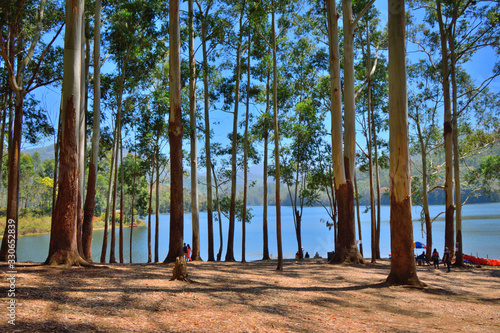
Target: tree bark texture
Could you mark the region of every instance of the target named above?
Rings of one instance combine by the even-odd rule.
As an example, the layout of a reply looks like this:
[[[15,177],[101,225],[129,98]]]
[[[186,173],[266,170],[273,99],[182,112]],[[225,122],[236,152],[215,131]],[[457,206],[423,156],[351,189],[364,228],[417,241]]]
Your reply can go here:
[[[449,60],[447,42],[448,38],[450,38],[448,29],[443,21],[441,6],[441,1],[437,0],[437,16],[439,25],[442,57],[442,79],[444,106],[444,138],[445,160],[445,205],[446,209],[445,216],[445,247],[448,247],[449,251],[453,253],[454,249],[454,208],[453,187],[453,137],[452,116],[450,91],[449,70],[448,66]]]
[[[100,38],[101,16],[101,0],[96,0],[95,6],[94,29],[94,80],[93,127],[91,153],[89,167],[89,174],[87,182],[87,190],[84,208],[84,217],[82,229],[82,244],[84,259],[92,263],[91,250],[94,212],[96,203],[95,199],[96,191],[98,159],[100,134],[100,59]]]
[[[169,80],[170,84],[170,104],[169,127],[170,160],[171,162],[171,207],[170,222],[169,251],[164,263],[175,262],[176,257],[183,256],[183,232],[184,228],[183,211],[183,184],[182,145],[183,129],[181,107],[181,87],[180,54],[180,31],[179,8],[179,0],[169,0],[170,9],[169,16],[170,24],[169,28],[170,48],[170,56],[169,60],[170,64]]]
[[[278,255],[277,270],[282,271],[283,269],[283,253],[282,246],[281,223],[281,210],[280,187],[280,167],[279,150],[280,152],[279,143],[279,127],[278,118],[277,95],[278,76],[277,73],[277,55],[275,23],[275,2],[272,0],[272,33],[273,39],[272,43],[273,49],[273,99],[274,121],[274,143],[275,147],[274,151],[275,159],[275,169],[276,189],[275,193],[276,209],[276,224],[277,246]]]
[[[208,57],[206,43],[207,39],[206,32],[206,18],[202,23],[202,41],[203,63],[204,96],[204,110],[205,132],[205,141],[206,163],[207,198],[207,217],[208,239],[208,261],[215,261],[214,252],[214,241],[213,218],[212,181],[211,173],[212,171],[210,144],[210,136],[209,103],[209,89],[208,70],[209,72],[208,63]]]
[[[73,95],[66,103],[61,144],[59,186],[59,190],[56,202],[56,207],[54,215],[52,219],[51,233],[48,258],[46,260],[45,264],[52,265],[78,265],[87,263],[79,256],[77,245],[77,228],[78,192],[78,175],[77,148],[75,132],[76,122],[76,111],[73,102]]]
[[[200,253],[200,241],[199,218],[198,178],[197,175],[198,160],[197,153],[197,142],[196,119],[196,71],[194,41],[193,4],[193,0],[188,1],[189,8],[188,12],[189,18],[189,51],[190,73],[189,89],[190,121],[191,167],[191,195],[192,235],[192,251],[191,260],[201,260]]]
[[[411,188],[409,143],[408,112],[406,82],[405,5],[403,0],[389,0],[388,7],[389,65],[389,120],[390,170],[390,183],[391,195],[390,218],[391,240],[391,270],[387,280],[388,284],[421,285],[417,277],[414,257],[413,226],[411,208]]]

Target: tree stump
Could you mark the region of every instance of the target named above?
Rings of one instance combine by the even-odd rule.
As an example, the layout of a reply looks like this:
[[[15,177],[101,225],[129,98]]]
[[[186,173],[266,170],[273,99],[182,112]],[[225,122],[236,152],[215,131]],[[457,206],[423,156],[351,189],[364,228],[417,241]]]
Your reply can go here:
[[[171,280],[175,280],[188,281],[187,267],[185,258],[183,257],[176,257],[175,265],[173,269],[173,274]]]

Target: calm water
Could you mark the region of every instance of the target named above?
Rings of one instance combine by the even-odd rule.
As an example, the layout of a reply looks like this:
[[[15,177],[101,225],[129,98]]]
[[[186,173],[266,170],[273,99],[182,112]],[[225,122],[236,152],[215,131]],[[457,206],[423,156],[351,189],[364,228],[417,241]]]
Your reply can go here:
[[[468,205],[463,208],[463,245],[464,253],[500,259],[500,203]],[[302,240],[304,249],[312,255],[317,252],[325,258],[327,252],[333,250],[333,228],[330,232],[321,220],[327,219],[327,215],[322,207],[309,207],[304,209],[303,218]],[[19,261],[28,261],[41,262],[45,260],[48,253],[49,235],[20,237],[18,244],[18,252]],[[262,258],[262,207],[252,207],[253,220],[247,225],[246,260],[258,260]],[[291,207],[282,207],[282,228],[283,250],[285,258],[293,258],[297,250],[297,245],[293,223]],[[133,234],[133,262],[147,262],[147,226],[134,228]],[[380,249],[382,257],[387,257],[391,251],[390,246],[389,206],[382,206],[382,219]],[[169,215],[160,215],[159,254],[161,260],[165,259],[168,251],[169,227]],[[362,240],[365,258],[371,257],[370,248],[370,217],[368,212],[361,215],[362,227]],[[433,224],[433,246],[442,254],[444,246],[444,221],[436,220]],[[270,253],[275,257],[277,252],[275,220],[275,207],[269,207],[269,245]],[[200,213],[201,253],[202,259],[207,260],[207,213]],[[103,230],[96,230],[93,235],[92,255],[94,260],[99,261],[102,244]],[[236,223],[234,250],[235,260],[241,260],[241,223]],[[184,242],[191,243],[191,214],[187,212],[184,216],[185,225],[184,230]],[[124,252],[125,262],[129,262],[129,242],[130,228],[124,228]],[[425,243],[425,236],[422,232],[420,222],[414,222],[414,240]],[[226,253],[228,221],[223,219],[223,259]],[[219,248],[218,223],[214,225],[214,236],[215,256]],[[444,206],[431,206],[431,212],[433,216],[444,210]],[[413,207],[413,218],[418,219],[420,215],[420,207]],[[118,233],[117,231],[116,250],[116,257],[118,260]],[[154,250],[154,228],[151,233]]]

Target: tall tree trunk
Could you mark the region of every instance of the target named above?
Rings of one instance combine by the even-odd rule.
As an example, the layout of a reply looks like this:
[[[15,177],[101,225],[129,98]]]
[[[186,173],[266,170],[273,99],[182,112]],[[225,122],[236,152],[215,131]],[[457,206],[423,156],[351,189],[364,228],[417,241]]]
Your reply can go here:
[[[269,252],[268,229],[268,172],[267,174],[268,166],[268,152],[269,132],[266,123],[264,137],[263,176],[263,239],[263,256],[262,260],[270,260]],[[269,84],[270,78],[270,74],[268,71],[267,75],[266,92],[266,114],[269,114],[270,104],[270,91]],[[267,123],[267,117],[266,120]]]
[[[169,135],[171,170],[171,203],[169,251],[165,260],[165,263],[175,262],[177,256],[183,256],[183,231],[184,227],[183,212],[183,177],[182,154],[182,141],[183,131],[181,105],[180,44],[179,0],[169,0],[170,10],[170,24],[169,28],[170,48],[170,56],[169,60],[170,64],[169,80],[170,84],[170,105],[169,128]]]
[[[370,196],[371,237],[371,262],[375,263],[377,258],[376,235],[376,231],[375,200],[373,176],[373,157],[372,153],[373,149],[372,122],[374,122],[372,115],[372,104],[371,95],[372,91],[371,74],[371,55],[370,38],[369,25],[367,21],[367,61],[366,65],[367,79],[367,102],[368,124],[368,152],[369,174]]]
[[[279,141],[278,109],[277,104],[277,85],[278,81],[277,68],[277,55],[275,23],[275,2],[272,0],[272,34],[273,42],[272,40],[273,56],[273,99],[274,121],[274,141],[275,169],[276,189],[275,193],[276,215],[276,226],[277,242],[278,260],[276,269],[282,271],[283,269],[283,253],[282,246],[281,223],[281,210],[280,187],[280,180]]]
[[[118,178],[117,177],[118,173],[119,151],[119,144],[121,136],[120,129],[120,124],[118,124],[117,133],[115,145],[115,154],[116,158],[115,162],[114,171],[113,192],[112,197],[111,232],[110,252],[110,256],[109,263],[116,263],[115,251],[116,249],[115,243],[116,239],[116,210],[117,204],[116,206]],[[118,123],[120,122],[118,118]]]
[[[191,153],[191,204],[192,226],[192,251],[191,260],[201,260],[200,253],[200,241],[199,218],[198,180],[197,173],[198,162],[197,151],[196,111],[196,70],[194,43],[193,0],[188,0],[189,10],[189,52],[190,74],[189,88],[190,114],[190,123],[191,131],[190,135]]]
[[[209,72],[208,63],[208,57],[206,43],[207,39],[206,32],[206,18],[202,23],[202,41],[203,63],[204,94],[204,109],[205,131],[205,141],[206,163],[207,198],[207,217],[208,239],[208,261],[214,261],[214,242],[213,219],[213,209],[212,186],[211,170],[212,170],[210,143],[210,136],[209,103],[209,91],[208,70]]]
[[[453,163],[454,167],[455,193],[455,207],[456,213],[455,217],[456,229],[456,250],[455,255],[456,257],[455,266],[464,266],[463,257],[462,225],[462,207],[461,194],[460,171],[460,157],[458,137],[458,110],[456,72],[455,36],[455,31],[453,30],[449,37],[449,43],[451,63],[451,72],[453,108],[453,149],[454,159]],[[457,4],[454,4],[454,9],[455,15],[456,18]]]
[[[124,177],[123,154],[123,149],[122,138],[120,138],[120,151],[121,171],[121,175],[120,198],[120,209],[119,232],[119,262],[122,263],[124,262],[123,243],[123,218],[125,213],[124,202]]]
[[[411,186],[408,129],[408,115],[406,75],[405,10],[404,0],[389,0],[388,7],[389,64],[389,111],[390,173],[391,203],[390,212],[391,246],[392,257],[391,262],[391,270],[387,280],[388,284],[421,285],[417,276],[413,250],[413,227],[411,209]]]
[[[9,141],[8,158],[8,186],[5,229],[0,250],[0,261],[17,260],[18,220],[19,215],[18,211],[19,207],[20,151],[22,134],[22,126],[24,93],[19,90],[16,94],[14,126],[12,135]],[[9,246],[9,240],[13,240],[12,235],[14,235],[14,252]]]
[[[380,181],[379,169],[378,152],[378,144],[377,133],[375,125],[375,122],[373,122],[373,128],[372,128],[374,147],[375,171],[376,186],[377,200],[377,211],[376,234],[376,258],[379,259],[381,258],[380,253],[380,234],[381,228],[380,230],[381,222],[381,204]]]
[[[236,72],[235,95],[235,101],[233,119],[232,157],[231,160],[231,186],[230,203],[229,222],[228,241],[225,259],[225,261],[235,261],[234,254],[234,233],[235,227],[236,205],[236,188],[237,166],[237,140],[238,116],[240,88],[241,59],[243,18],[244,6],[243,7],[240,14],[239,25],[239,35],[237,47]]]
[[[450,89],[448,65],[449,61],[448,54],[447,41],[449,37],[449,32],[443,21],[441,6],[441,1],[437,0],[437,15],[440,32],[442,60],[442,79],[444,106],[444,138],[445,160],[445,196],[446,200],[445,227],[445,247],[447,247],[452,254],[454,250],[454,211],[453,188],[453,138],[452,115],[450,93]]]
[[[363,256],[363,252],[362,235],[361,222],[360,209],[359,198],[359,194],[357,186],[357,180],[356,173],[355,171],[354,180],[355,197],[356,201],[356,208],[358,224],[358,235],[360,243],[359,244],[359,250],[361,255]]]
[[[134,151],[134,160],[133,181],[132,193],[131,212],[131,221],[130,226],[129,251],[129,262],[132,263],[133,261],[133,252],[132,248],[133,242],[132,243],[133,238],[134,222],[134,215],[135,197],[136,171],[136,164],[137,166],[136,155]]]
[[[248,130],[249,114],[250,92],[250,81],[251,77],[250,72],[251,64],[250,60],[251,40],[251,27],[249,27],[248,36],[248,63],[247,98],[245,120],[244,143],[244,186],[243,201],[242,224],[242,257],[241,261],[244,262],[246,261],[245,253],[246,237],[246,224],[247,202],[247,193],[248,171]]]
[[[89,174],[87,184],[87,190],[84,208],[84,217],[82,229],[82,243],[84,259],[88,261],[92,262],[91,251],[94,212],[96,203],[95,199],[98,167],[98,159],[100,135],[100,48],[100,37],[101,15],[101,0],[96,0],[95,6],[94,31],[94,80],[93,127],[91,153],[89,165]]]
[[[157,141],[157,146],[156,151],[157,159],[158,161],[156,165],[156,193],[155,200],[156,198],[155,209],[155,251],[154,249],[155,254],[154,263],[159,262],[159,209],[160,187],[160,154],[158,142]],[[159,141],[159,137],[158,135],[158,139]]]
[[[7,120],[8,109],[9,110],[11,106],[11,102],[12,92],[7,83],[6,85],[6,89],[7,93],[4,96],[4,111],[3,111],[1,127],[0,134],[0,179],[2,179],[3,165],[4,147],[5,129],[7,124],[6,120]],[[0,182],[0,190],[1,192],[1,188],[2,182]]]
[[[89,59],[90,55],[90,44],[88,39],[86,39],[86,33],[90,28],[89,20],[85,21],[85,12],[82,13],[81,48],[82,57],[81,66],[81,86],[80,107],[77,111],[77,125],[76,132],[78,155],[78,182],[79,186],[78,197],[77,226],[77,244],[80,255],[83,259],[84,257],[82,241],[84,212],[85,183],[86,155],[86,117],[87,107],[88,85],[88,79],[90,63]]]
[[[348,246],[344,244],[345,236],[341,231],[348,222],[349,205],[348,194],[348,186],[345,172],[342,143],[343,142],[342,121],[342,108],[340,92],[341,91],[340,78],[340,58],[338,34],[338,14],[336,10],[336,4],[335,0],[326,0],[327,12],[330,62],[331,98],[331,117],[332,139],[332,155],[335,184],[335,196],[342,199],[337,200],[338,210],[338,231],[336,236],[334,261],[338,262],[342,261],[341,253],[343,248],[350,251],[351,241]]]
[[[351,0],[342,0],[343,16],[344,46],[344,154],[345,183],[341,181],[342,193],[339,197],[344,198],[345,203],[339,209],[339,244],[333,260],[337,262],[350,261],[359,262],[361,258],[355,243],[356,238],[355,233],[354,202],[353,177],[354,177],[355,159],[356,154],[355,149],[356,140],[355,117],[354,56],[354,32],[355,24],[353,20]],[[340,211],[343,210],[342,219]]]
[[[24,87],[24,73],[34,54],[35,48],[41,37],[41,31],[43,27],[44,12],[46,1],[41,0],[37,14],[36,28],[32,32],[32,41],[25,55],[17,51],[28,46],[23,44],[23,40],[22,36],[18,36],[18,30],[22,29],[22,23],[16,17],[13,29],[9,29],[10,38],[8,43],[7,50],[1,50],[3,63],[7,71],[7,76],[10,86],[16,97],[13,130],[11,132],[9,127],[9,133],[13,133],[9,140],[9,144],[8,191],[6,207],[6,226],[0,249],[0,260],[6,261],[10,260],[17,261],[17,255],[18,224],[19,194],[19,182],[20,150],[22,135],[23,109],[24,98],[29,87]],[[71,28],[77,27],[81,28],[81,22],[76,22]],[[8,241],[14,240],[14,247],[10,248]],[[17,67],[14,65],[17,53]]]
[[[219,250],[217,256],[217,261],[220,261],[222,256],[223,246],[223,240],[222,221],[222,217],[220,203],[218,189],[219,187],[217,179],[215,172],[215,168],[212,164],[212,169],[213,177],[215,185],[216,195],[217,209],[219,225],[219,238],[220,240],[219,245],[220,243]]]
[[[113,144],[112,155],[111,159],[110,172],[108,184],[108,194],[105,215],[105,219],[102,248],[101,253],[100,262],[105,264],[106,259],[108,234],[109,218],[110,209],[112,197],[113,181],[113,173],[115,168],[115,164],[117,159],[115,154],[116,150],[114,148],[115,142]],[[117,135],[118,125],[115,120],[114,142],[115,141],[117,140]]]
[[[65,264],[63,265],[87,264],[80,256],[77,247],[77,232],[76,228],[78,204],[78,175],[76,131],[77,113],[79,109],[81,86],[79,69],[81,62],[81,43],[82,15],[84,8],[84,1],[68,1],[66,3],[66,22],[64,55],[63,100],[62,128],[61,143],[59,190],[56,205],[55,213],[52,219],[50,243],[48,256],[45,263],[51,265]]]
[[[152,263],[152,241],[151,239],[152,225],[151,219],[152,209],[153,185],[154,183],[153,179],[154,175],[155,159],[155,154],[153,154],[151,170],[150,184],[149,195],[148,218],[148,233],[147,237],[148,249],[148,263]]]

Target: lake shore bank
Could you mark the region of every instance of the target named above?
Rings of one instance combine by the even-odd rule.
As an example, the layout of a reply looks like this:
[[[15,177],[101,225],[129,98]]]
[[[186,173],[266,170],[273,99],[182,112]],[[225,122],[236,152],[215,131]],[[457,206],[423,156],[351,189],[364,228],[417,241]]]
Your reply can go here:
[[[92,268],[75,267],[67,269],[53,268],[37,264],[20,264],[16,266],[17,308],[15,328],[20,332],[41,331],[91,332],[98,331],[151,332],[158,331],[181,332],[306,332],[351,332],[355,331],[374,332],[445,332],[492,332],[500,329],[500,297],[491,290],[500,290],[500,269],[489,267],[478,268],[471,266],[446,273],[444,269],[436,270],[428,266],[417,266],[418,277],[428,286],[423,289],[406,288],[401,286],[389,287],[384,284],[390,270],[390,260],[380,260],[375,264],[357,265],[329,265],[323,260],[308,259],[300,261],[286,259],[283,272],[276,271],[276,261],[257,261],[245,263],[205,262],[189,262],[187,268],[191,282],[170,281],[173,264],[144,264],[98,265]],[[10,328],[5,319],[0,325],[2,331]],[[0,274],[5,275],[8,267],[2,264]],[[2,293],[2,301],[5,305],[6,293]]]

